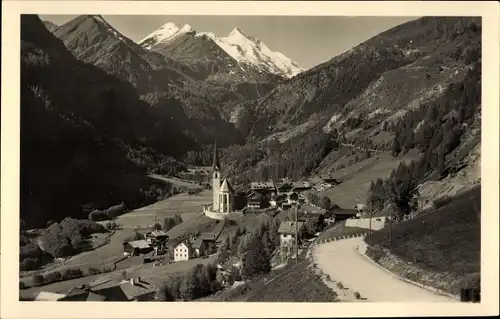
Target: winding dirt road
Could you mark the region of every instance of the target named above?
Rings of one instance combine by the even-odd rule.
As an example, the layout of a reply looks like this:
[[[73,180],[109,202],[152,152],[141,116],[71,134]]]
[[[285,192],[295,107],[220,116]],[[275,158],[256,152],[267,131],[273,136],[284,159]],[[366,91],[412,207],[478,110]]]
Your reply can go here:
[[[340,240],[316,246],[313,252],[314,259],[325,275],[326,273],[334,280],[342,283],[344,287],[360,293],[363,298],[370,302],[456,302],[455,300],[445,296],[435,294],[430,291],[401,280],[369,260],[359,252],[356,248],[364,243],[362,237],[352,239]]]

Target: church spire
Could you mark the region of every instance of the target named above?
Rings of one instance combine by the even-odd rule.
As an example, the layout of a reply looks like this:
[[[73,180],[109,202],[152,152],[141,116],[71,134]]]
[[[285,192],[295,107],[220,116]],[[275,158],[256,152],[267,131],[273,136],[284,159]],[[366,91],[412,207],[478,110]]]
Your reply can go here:
[[[220,166],[217,151],[217,139],[215,139],[214,149],[213,158],[213,167],[212,165],[213,171],[220,171]]]

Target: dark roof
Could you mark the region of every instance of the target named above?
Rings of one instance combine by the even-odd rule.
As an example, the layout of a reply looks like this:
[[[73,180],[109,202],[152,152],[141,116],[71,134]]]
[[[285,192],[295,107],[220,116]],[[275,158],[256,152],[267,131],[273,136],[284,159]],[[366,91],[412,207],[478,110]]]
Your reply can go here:
[[[194,249],[198,249],[202,246],[203,242],[207,242],[208,241],[201,237],[199,237],[193,242],[192,246]]]
[[[145,240],[137,240],[135,241],[126,242],[123,244],[127,244],[134,248],[143,249],[151,248],[150,244]]]
[[[77,287],[71,289],[69,293],[64,297],[58,300],[61,301],[104,301],[109,299],[104,295],[100,293],[94,291],[88,290],[84,290]]]
[[[284,183],[276,187],[279,189],[284,188],[291,188],[294,186],[290,183]]]
[[[282,221],[279,228],[278,233],[287,233],[285,234],[295,233],[295,222],[293,221]],[[303,226],[304,222],[298,221],[297,224],[299,230],[302,226]]]
[[[256,198],[260,199],[262,196],[262,194],[258,192],[252,191],[254,192],[252,192],[246,196],[248,197],[246,198]]]
[[[216,239],[216,235],[215,233],[207,232],[209,233],[205,233],[201,234],[201,238],[203,238],[203,240],[208,241],[214,241]]]

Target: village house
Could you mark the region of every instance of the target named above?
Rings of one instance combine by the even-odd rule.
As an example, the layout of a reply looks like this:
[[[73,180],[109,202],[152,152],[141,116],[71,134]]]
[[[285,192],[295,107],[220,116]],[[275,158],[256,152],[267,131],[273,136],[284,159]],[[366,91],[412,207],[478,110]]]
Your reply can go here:
[[[282,194],[280,194],[272,197],[270,201],[270,205],[273,207],[278,207],[282,208],[282,204],[286,202],[286,195]]]
[[[155,288],[152,284],[138,277],[135,278],[119,280],[105,280],[100,284],[90,286],[86,285],[72,288],[64,297],[58,299],[58,301],[110,301],[114,302],[121,301],[150,301],[154,300]]]
[[[137,240],[135,241],[124,242],[123,244],[124,250],[124,254],[127,255],[138,256],[142,254],[146,254],[154,250],[154,248],[146,241],[148,240]]]
[[[291,205],[295,204],[299,204],[299,194],[296,192],[291,192],[287,193],[287,203]]]
[[[270,197],[272,196],[266,196],[261,193],[255,191],[250,193],[247,197],[247,208],[252,209],[263,209],[267,208],[271,205],[270,202]]]
[[[150,245],[155,246],[162,246],[167,242],[169,237],[166,233],[161,230],[156,230],[146,233],[145,236],[146,240]],[[161,248],[163,247],[158,247]]]
[[[295,234],[300,232],[301,228],[304,226],[304,222],[300,221],[297,222],[293,221],[282,221],[278,230],[278,232],[280,235],[280,254],[283,261],[289,258],[291,255],[295,246],[296,241]]]
[[[209,244],[209,241],[200,236],[200,237],[195,240],[192,244],[191,246],[194,251],[196,257],[201,257],[207,252]]]
[[[293,188],[292,189],[294,192],[301,193],[309,192],[312,188],[311,184],[308,182],[298,182],[292,184]]]
[[[193,249],[191,245],[191,244],[186,241],[182,241],[175,245],[173,249],[174,259],[175,262],[181,261],[185,261],[191,259],[193,255]]]

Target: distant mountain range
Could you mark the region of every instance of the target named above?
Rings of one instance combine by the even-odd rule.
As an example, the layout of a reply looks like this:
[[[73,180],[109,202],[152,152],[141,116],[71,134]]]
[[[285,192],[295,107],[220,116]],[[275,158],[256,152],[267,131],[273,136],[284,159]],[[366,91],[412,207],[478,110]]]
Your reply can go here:
[[[280,53],[271,51],[262,41],[254,37],[245,35],[237,26],[227,37],[220,37],[210,32],[202,32],[198,33],[189,25],[185,25],[179,28],[178,26],[172,23],[167,23],[144,38],[138,43],[145,48],[163,53],[174,60],[187,61],[202,57],[221,61],[229,68],[225,71],[231,74],[238,73],[240,69],[247,72],[251,70],[255,71],[263,76],[278,76],[284,78],[291,78],[304,70],[293,61]],[[198,50],[193,50],[193,48],[203,48]]]

